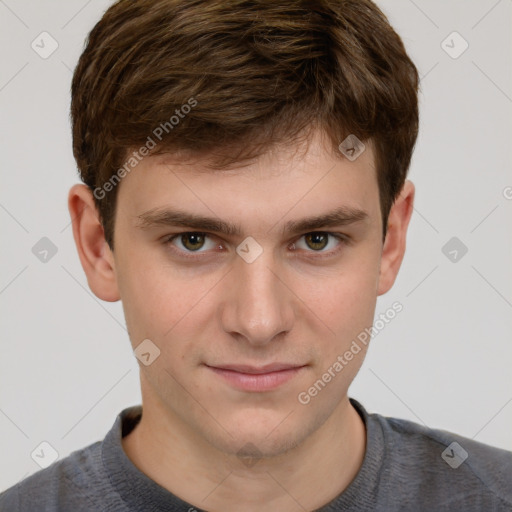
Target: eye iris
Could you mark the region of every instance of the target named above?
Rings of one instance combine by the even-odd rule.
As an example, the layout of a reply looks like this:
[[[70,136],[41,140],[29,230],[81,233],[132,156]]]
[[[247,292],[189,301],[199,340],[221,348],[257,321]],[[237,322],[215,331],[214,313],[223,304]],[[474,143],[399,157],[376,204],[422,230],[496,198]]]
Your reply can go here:
[[[328,238],[327,234],[321,233],[310,233],[305,236],[306,243],[309,247],[315,250],[319,250],[325,248],[328,242]]]
[[[184,246],[191,251],[195,251],[201,248],[204,244],[204,238],[205,238],[203,234],[195,233],[191,233],[189,234],[183,234],[181,237],[181,241]]]

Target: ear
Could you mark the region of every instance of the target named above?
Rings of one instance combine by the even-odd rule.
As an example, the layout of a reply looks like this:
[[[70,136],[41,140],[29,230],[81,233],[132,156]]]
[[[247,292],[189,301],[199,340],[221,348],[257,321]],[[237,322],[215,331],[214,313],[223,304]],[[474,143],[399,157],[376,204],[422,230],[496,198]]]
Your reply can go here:
[[[77,184],[70,189],[68,197],[68,207],[72,220],[73,234],[79,257],[87,278],[90,289],[99,298],[105,301],[114,302],[120,299],[115,271],[113,254],[105,239],[104,232],[91,190],[86,185]]]
[[[394,283],[404,256],[406,245],[406,238],[407,230],[413,209],[415,190],[414,184],[410,181],[406,180],[399,196],[396,200],[391,209],[388,219],[388,228],[381,256],[379,281],[377,294],[382,295],[389,291]]]

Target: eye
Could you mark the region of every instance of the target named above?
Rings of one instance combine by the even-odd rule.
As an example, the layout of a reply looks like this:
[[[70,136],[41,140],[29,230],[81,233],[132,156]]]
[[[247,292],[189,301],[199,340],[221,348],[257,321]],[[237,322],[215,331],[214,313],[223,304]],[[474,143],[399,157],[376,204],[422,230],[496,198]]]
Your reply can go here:
[[[214,249],[218,246],[206,233],[198,232],[183,232],[185,233],[180,233],[167,238],[166,243],[173,245],[183,252],[204,252],[210,249]]]
[[[164,241],[165,245],[179,256],[186,258],[200,257],[198,254],[207,253],[216,249],[224,250],[224,246],[207,233],[201,232],[183,232],[166,237]],[[303,235],[289,246],[292,251],[299,249],[309,253],[317,253],[319,258],[321,255],[330,256],[337,254],[344,246],[350,243],[349,237],[341,234],[337,234],[329,232],[315,231]]]
[[[292,249],[303,249],[310,252],[319,252],[326,253],[330,252],[334,249],[335,253],[336,248],[341,245],[345,240],[344,236],[333,234],[335,233],[323,232],[318,231],[305,234],[292,244]]]

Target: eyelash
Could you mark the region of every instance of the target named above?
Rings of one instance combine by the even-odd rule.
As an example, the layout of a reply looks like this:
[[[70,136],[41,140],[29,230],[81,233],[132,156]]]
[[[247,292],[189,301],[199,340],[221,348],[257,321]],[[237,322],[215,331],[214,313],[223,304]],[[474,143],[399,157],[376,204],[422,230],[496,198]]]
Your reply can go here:
[[[294,244],[306,235],[315,234],[324,234],[334,238],[340,242],[341,242],[336,248],[329,251],[318,251],[310,250],[305,252],[316,254],[314,255],[315,260],[333,256],[342,250],[344,246],[349,245],[351,241],[348,235],[326,231],[314,231],[305,233],[291,243]],[[164,238],[164,244],[173,252],[183,258],[191,260],[196,260],[200,258],[204,258],[204,254],[209,251],[199,251],[195,253],[191,251],[186,251],[176,248],[172,243],[174,240],[183,235],[187,235],[198,234],[206,236],[208,238],[213,238],[213,235],[209,235],[208,233],[196,231],[191,231],[187,232],[181,232]]]

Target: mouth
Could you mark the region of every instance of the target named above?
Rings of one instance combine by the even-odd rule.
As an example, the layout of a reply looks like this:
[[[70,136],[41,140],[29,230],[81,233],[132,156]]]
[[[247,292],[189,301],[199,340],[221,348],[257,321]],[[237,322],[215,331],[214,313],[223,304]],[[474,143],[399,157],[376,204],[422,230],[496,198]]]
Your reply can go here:
[[[305,369],[307,365],[302,365],[282,363],[275,363],[258,367],[247,365],[237,365],[231,364],[214,366],[206,365],[206,367],[233,387],[242,390],[256,392],[270,391],[279,387],[290,381],[299,373]]]

